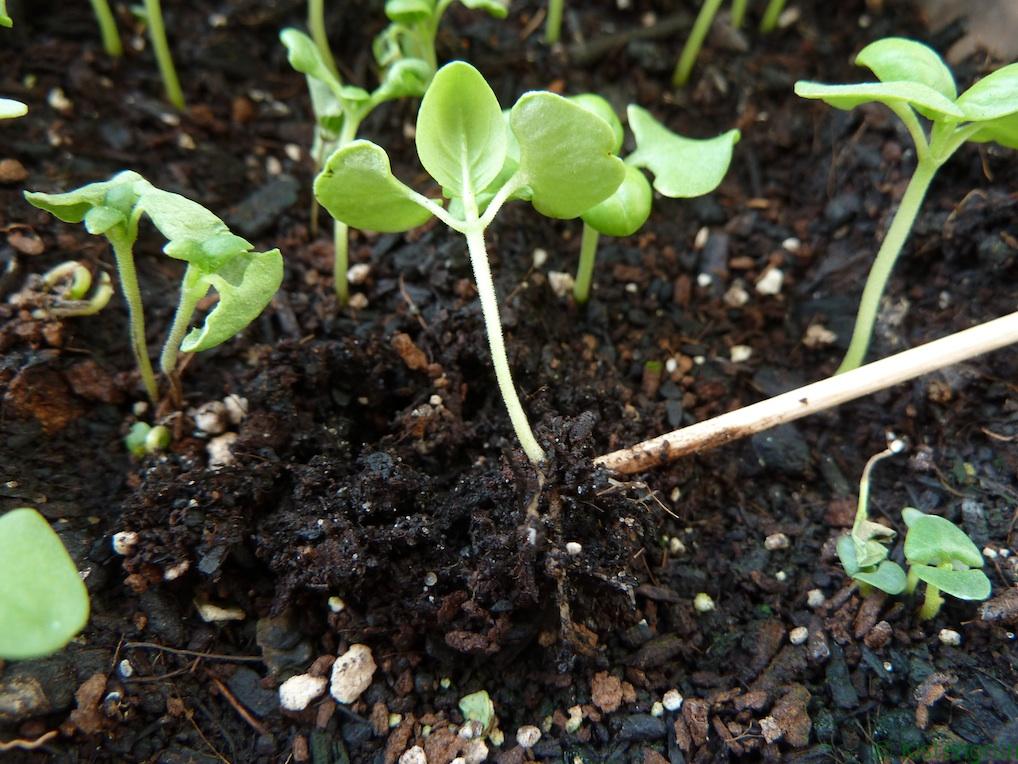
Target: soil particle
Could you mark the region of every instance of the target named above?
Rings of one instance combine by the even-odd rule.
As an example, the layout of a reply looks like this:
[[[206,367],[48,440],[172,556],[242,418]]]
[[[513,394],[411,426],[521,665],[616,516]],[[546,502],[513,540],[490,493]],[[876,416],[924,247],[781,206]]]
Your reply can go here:
[[[239,702],[259,717],[265,717],[277,710],[280,704],[280,694],[263,686],[262,679],[256,672],[249,668],[242,666],[236,669],[226,684]]]
[[[776,701],[770,715],[775,721],[782,734],[783,738],[795,748],[805,747],[809,742],[812,725],[807,709],[811,696],[810,692],[803,686],[796,684],[791,687],[789,691]]]
[[[687,698],[683,704],[682,713],[682,718],[688,731],[689,738],[696,747],[704,746],[708,736],[708,723],[709,705],[705,700],[698,698]]]
[[[4,397],[6,402],[10,404],[15,412],[23,416],[35,418],[47,434],[53,434],[63,429],[84,413],[85,409],[74,397],[64,377],[55,369],[47,365],[40,365],[23,368],[10,383]]]
[[[606,672],[599,672],[591,679],[591,700],[600,710],[606,713],[612,713],[618,709],[622,702],[622,683],[620,679]]]
[[[96,673],[86,680],[78,689],[75,694],[75,698],[77,706],[70,714],[70,721],[83,733],[90,735],[99,733],[103,727],[103,717],[100,711],[99,706],[107,685],[107,676],[103,673]]]
[[[916,726],[924,730],[929,726],[931,708],[941,699],[945,697],[949,688],[958,681],[958,676],[941,672],[933,672],[914,690],[914,697],[917,703],[915,715]]]
[[[831,656],[826,669],[826,683],[831,693],[832,699],[836,706],[843,709],[852,709],[857,707],[859,703],[859,697],[850,679],[842,648],[837,643],[831,646]]]
[[[74,669],[70,661],[62,654],[50,658],[20,662],[5,670],[0,682],[0,722],[10,723],[18,722],[48,713],[63,711],[71,706],[77,685]]]
[[[645,643],[629,660],[629,665],[639,669],[655,668],[664,664],[683,651],[685,644],[683,639],[675,634],[664,634]]]
[[[647,714],[631,714],[622,718],[615,732],[616,739],[620,741],[639,741],[646,742],[656,740],[666,736],[666,726],[663,719]]]
[[[348,704],[352,703],[370,686],[372,678],[377,667],[370,648],[363,644],[354,644],[344,653],[338,657],[332,668],[330,687],[330,693],[338,702]]]

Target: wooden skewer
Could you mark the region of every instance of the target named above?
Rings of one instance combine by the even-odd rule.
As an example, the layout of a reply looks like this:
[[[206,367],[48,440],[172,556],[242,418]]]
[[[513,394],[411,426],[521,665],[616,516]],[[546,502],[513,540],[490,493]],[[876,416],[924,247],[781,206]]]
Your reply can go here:
[[[1016,312],[821,381],[807,385],[746,407],[688,426],[620,450],[597,457],[594,462],[622,475],[639,472],[696,452],[704,451],[826,409],[994,350],[1018,342],[1018,312]]]

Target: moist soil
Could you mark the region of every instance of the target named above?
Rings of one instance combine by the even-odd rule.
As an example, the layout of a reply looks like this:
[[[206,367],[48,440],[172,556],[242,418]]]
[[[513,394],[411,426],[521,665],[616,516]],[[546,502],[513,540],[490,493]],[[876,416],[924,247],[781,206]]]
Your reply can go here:
[[[584,307],[553,291],[557,273],[575,269],[579,223],[544,219],[522,204],[508,206],[487,235],[515,379],[548,458],[541,477],[517,448],[495,385],[464,241],[433,224],[405,235],[352,235],[355,308],[338,309],[331,287],[331,238],[309,232],[310,122],[304,79],[288,69],[277,30],[302,23],[303,3],[180,3],[165,12],[190,109],[180,115],[166,106],[142,30],[119,8],[128,55],[117,62],[103,55],[87,4],[16,4],[0,58],[3,92],[30,103],[29,117],[3,125],[2,226],[0,509],[33,505],[51,520],[85,575],[94,610],[86,630],[58,656],[1,667],[0,734],[6,761],[201,762],[392,762],[418,744],[431,764],[454,760],[516,762],[848,761],[1018,759],[1015,523],[1018,504],[1018,358],[1006,350],[625,481],[592,467],[594,456],[830,375],[841,358],[868,265],[915,162],[907,132],[880,106],[841,112],[794,97],[795,79],[858,80],[850,59],[866,42],[892,34],[919,36],[945,51],[961,27],[931,35],[912,4],[800,3],[791,25],[773,34],[713,35],[688,89],[673,93],[667,82],[691,9],[672,3],[572,4],[564,26],[570,45],[551,50],[541,42],[539,2],[517,3],[502,23],[454,5],[439,34],[440,58],[467,57],[487,75],[504,105],[529,88],[603,93],[619,108],[639,102],[680,133],[703,138],[736,126],[744,131],[730,173],[717,193],[691,202],[662,199],[638,236],[602,240],[592,300]],[[184,406],[147,407],[131,359],[120,295],[94,318],[33,318],[31,276],[71,257],[110,272],[107,244],[26,205],[21,190],[64,190],[129,168],[207,205],[260,248],[281,247],[288,267],[282,291],[243,336],[189,361],[183,374]],[[940,172],[892,280],[870,357],[888,354],[1013,311],[1018,241],[1018,171],[1012,151],[968,146]],[[949,600],[934,621],[918,621],[912,599],[860,595],[837,564],[832,544],[851,522],[861,467],[892,431],[910,442],[910,454],[883,463],[874,474],[872,512],[901,530],[900,508],[911,505],[956,520],[990,556],[991,606]],[[370,685],[351,705],[320,697],[302,712],[281,710],[276,686],[306,670],[321,677],[352,644],[368,645],[377,667]],[[148,228],[137,246],[150,345],[158,347],[171,318],[180,270]],[[378,3],[349,2],[330,9],[329,29],[347,80],[370,82],[370,38],[383,25]],[[398,174],[426,190],[411,141],[415,102],[380,107],[361,133],[389,149]],[[131,461],[122,438],[137,419],[167,422],[176,437],[168,453]],[[461,734],[460,697],[487,691],[498,720],[483,744]],[[195,410],[231,395],[235,416],[203,418]],[[957,64],[964,86],[992,68],[982,57]],[[521,725],[543,730],[532,749],[516,745]],[[112,535],[137,533],[125,556],[113,554]],[[712,597],[714,610],[693,609],[698,592]],[[204,620],[213,604],[232,620]]]

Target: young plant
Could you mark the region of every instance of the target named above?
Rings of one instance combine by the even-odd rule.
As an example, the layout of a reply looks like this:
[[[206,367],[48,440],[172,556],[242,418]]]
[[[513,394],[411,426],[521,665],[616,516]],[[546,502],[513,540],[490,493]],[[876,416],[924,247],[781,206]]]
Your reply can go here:
[[[100,272],[98,285],[91,298],[87,298],[93,282],[91,271],[79,261],[65,261],[46,272],[41,278],[41,286],[49,298],[50,304],[44,309],[33,311],[33,317],[44,319],[47,315],[62,318],[94,315],[107,306],[114,292],[110,276],[105,272]]]
[[[649,217],[653,196],[650,183],[639,168],[648,170],[654,177],[653,188],[668,198],[690,198],[706,194],[717,188],[729,168],[734,146],[740,138],[739,130],[731,130],[712,139],[701,140],[686,138],[670,131],[639,106],[631,105],[627,109],[628,123],[635,137],[636,149],[625,158],[626,174],[623,182],[610,197],[584,213],[580,260],[574,284],[574,297],[577,303],[585,303],[589,297],[599,235],[628,236],[640,229]],[[603,119],[613,131],[614,141],[613,153],[618,155],[623,142],[623,127],[611,106],[604,98],[595,94],[583,94],[569,99]]]
[[[564,8],[565,0],[548,0],[547,18],[545,24],[545,40],[549,45],[553,45],[559,41],[561,33],[561,28],[564,12]]]
[[[308,0],[308,28],[322,60],[332,74],[338,77],[338,69],[335,63],[328,40],[325,24],[324,5],[324,0]]]
[[[179,401],[179,382],[175,373],[179,352],[199,352],[217,346],[242,330],[264,309],[281,284],[283,268],[279,249],[256,253],[249,242],[231,233],[225,223],[202,206],[179,195],[156,188],[135,172],[125,171],[107,181],[89,184],[69,193],[55,194],[26,192],[25,197],[32,204],[66,222],[83,222],[90,233],[107,237],[113,247],[118,273],[129,312],[131,343],[147,393],[153,402],[158,401],[158,388],[146,345],[143,306],[135,268],[133,249],[141,216],[145,213],[168,241],[163,250],[169,256],[186,262],[177,311],[160,357],[161,369],[171,382],[174,399]],[[218,302],[200,327],[187,332],[198,303],[212,287],[218,294]]]
[[[18,508],[0,516],[0,659],[21,660],[42,657],[60,650],[84,627],[89,615],[88,594],[76,567],[58,536],[43,517],[33,508]]]
[[[822,100],[834,107],[847,110],[868,102],[884,103],[901,119],[916,145],[917,165],[873,263],[863,291],[851,341],[838,373],[856,368],[864,362],[871,338],[882,295],[895,262],[903,248],[926,193],[938,169],[966,142],[996,142],[1008,148],[1018,148],[1018,63],[1013,63],[986,76],[959,96],[952,73],[937,53],[923,44],[903,38],[886,38],[867,45],[857,56],[855,62],[870,69],[879,81],[842,85],[831,85],[802,81],[796,83],[795,92],[802,97]]]
[[[123,55],[123,50],[115,19],[107,0],[91,0],[93,11],[99,26],[105,52],[112,57],[119,57]]]
[[[124,439],[125,446],[130,454],[137,459],[160,452],[169,447],[171,440],[171,434],[168,428],[163,425],[152,426],[144,422],[138,421],[133,424]]]
[[[185,102],[168,43],[161,8],[160,0],[143,0],[141,15],[149,31],[149,37],[161,76],[168,101],[179,110],[185,110]]]
[[[438,72],[423,99],[416,124],[416,145],[421,164],[451,201],[449,208],[414,191],[393,176],[386,151],[371,142],[358,140],[335,151],[315,183],[315,195],[333,217],[360,228],[385,232],[401,232],[419,226],[433,216],[465,237],[478,291],[497,383],[522,448],[535,465],[546,457],[534,436],[514,386],[504,344],[497,299],[483,233],[509,199],[526,199],[545,216],[564,219],[575,218],[615,192],[625,176],[625,166],[614,154],[615,136],[606,122],[564,98],[544,91],[524,94],[509,111],[508,128],[494,93],[478,71],[464,62],[452,62]],[[509,131],[516,140],[511,148]]]

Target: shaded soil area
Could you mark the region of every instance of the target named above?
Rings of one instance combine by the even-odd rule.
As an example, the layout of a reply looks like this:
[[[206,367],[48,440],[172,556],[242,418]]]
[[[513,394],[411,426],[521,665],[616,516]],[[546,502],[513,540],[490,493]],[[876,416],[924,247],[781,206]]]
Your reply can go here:
[[[167,109],[143,35],[120,10],[128,57],[113,62],[102,54],[87,5],[11,5],[17,23],[0,55],[1,91],[31,104],[28,118],[4,124],[0,187],[0,290],[0,509],[35,505],[54,525],[85,574],[94,610],[86,632],[56,657],[4,666],[0,675],[0,740],[32,741],[3,753],[9,761],[211,762],[394,762],[417,744],[430,764],[464,761],[670,762],[1018,759],[1015,528],[1018,506],[1018,358],[1007,350],[624,482],[592,467],[593,456],[826,376],[840,361],[868,265],[915,163],[907,131],[882,107],[839,112],[794,97],[795,79],[860,79],[848,62],[863,44],[889,34],[915,35],[944,50],[963,30],[952,26],[932,39],[907,3],[870,13],[863,2],[799,4],[789,26],[772,35],[712,36],[686,92],[667,88],[681,34],[654,34],[690,8],[665,1],[567,11],[568,48],[549,50],[540,40],[541,3],[515,3],[506,22],[453,5],[439,35],[440,58],[466,57],[487,75],[504,106],[528,88],[601,92],[619,108],[638,102],[680,133],[703,138],[737,126],[744,132],[730,174],[716,194],[693,201],[660,200],[641,234],[602,241],[592,301],[583,308],[552,290],[558,274],[575,270],[579,223],[545,220],[523,205],[508,206],[487,235],[514,375],[549,461],[540,477],[517,448],[493,379],[464,242],[433,224],[406,235],[353,234],[356,309],[338,310],[331,287],[331,240],[309,233],[310,119],[304,81],[288,69],[277,30],[302,23],[304,4],[238,1],[165,8],[190,107],[184,115]],[[71,257],[110,271],[107,245],[26,205],[21,189],[60,191],[129,168],[207,205],[260,248],[280,246],[288,265],[283,290],[243,336],[187,363],[182,410],[148,408],[132,365],[120,295],[98,316],[61,321],[35,316],[27,278]],[[1014,153],[985,146],[961,150],[936,180],[890,287],[870,357],[891,353],[1013,311],[1018,261],[1018,174]],[[912,600],[861,596],[837,565],[833,541],[852,523],[858,476],[889,430],[910,441],[910,454],[878,467],[871,510],[901,529],[900,508],[911,505],[956,520],[986,552],[995,598],[983,607],[951,600],[933,622],[917,621]],[[377,669],[351,704],[320,696],[303,711],[281,710],[277,685],[296,673],[329,678],[334,659],[356,644],[368,645]],[[137,248],[150,343],[157,348],[171,319],[180,270],[146,229]],[[370,82],[370,37],[383,26],[377,3],[348,2],[330,11],[330,34],[348,80]],[[398,102],[377,110],[361,132],[390,151],[398,174],[424,187],[409,135],[417,104]],[[169,453],[132,462],[122,439],[135,420],[166,422],[176,436]],[[465,724],[460,699],[484,689],[498,718],[483,736]],[[965,85],[990,69],[990,62],[973,58],[956,71]],[[516,731],[530,724],[542,733],[525,748]],[[693,608],[698,593],[710,595],[712,611]]]

